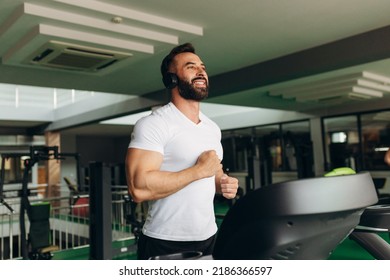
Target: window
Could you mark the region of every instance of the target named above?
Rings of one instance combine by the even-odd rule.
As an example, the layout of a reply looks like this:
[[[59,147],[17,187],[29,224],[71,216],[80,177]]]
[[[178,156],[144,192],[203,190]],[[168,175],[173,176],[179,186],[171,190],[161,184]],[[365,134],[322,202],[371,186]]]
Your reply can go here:
[[[379,112],[367,114],[363,114],[361,117],[362,135],[363,159],[363,164],[366,170],[388,170],[388,166],[384,162],[384,156],[390,145],[390,111],[386,111],[384,112]]]
[[[314,176],[313,165],[314,160],[313,157],[313,148],[311,139],[309,121],[303,121],[299,122],[286,123],[281,125],[281,129],[283,137],[282,153],[283,159],[283,171],[298,171],[298,178],[306,178]]]
[[[360,152],[359,147],[358,124],[358,118],[355,114],[354,116],[346,116],[325,118],[323,121],[324,127],[325,147],[326,168],[328,171],[339,167],[349,167],[355,170],[359,169],[360,166],[359,157]]]

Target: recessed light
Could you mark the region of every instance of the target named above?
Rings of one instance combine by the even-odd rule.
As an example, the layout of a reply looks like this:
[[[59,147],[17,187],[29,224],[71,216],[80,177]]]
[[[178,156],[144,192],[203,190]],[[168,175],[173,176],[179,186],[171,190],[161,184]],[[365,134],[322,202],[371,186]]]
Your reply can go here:
[[[122,17],[116,16],[114,17],[110,20],[114,23],[118,24],[122,23],[123,19]]]

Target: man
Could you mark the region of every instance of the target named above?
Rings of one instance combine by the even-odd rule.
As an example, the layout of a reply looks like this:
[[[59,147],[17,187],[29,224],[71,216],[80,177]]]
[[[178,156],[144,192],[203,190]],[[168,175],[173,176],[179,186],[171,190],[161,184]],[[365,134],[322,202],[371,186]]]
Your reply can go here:
[[[212,254],[217,227],[214,214],[213,199],[216,191],[229,199],[234,198],[237,192],[238,180],[223,173],[221,161],[223,154],[221,143],[221,131],[216,124],[200,112],[200,101],[208,97],[208,77],[203,63],[190,43],[175,47],[164,59],[161,66],[164,84],[171,92],[171,102],[155,111],[150,115],[138,121],[134,128],[126,159],[127,180],[130,194],[135,202],[141,202],[148,201],[148,214],[138,244],[138,259],[147,259],[154,256],[190,251],[200,251],[205,255]]]
[[[384,159],[385,163],[390,166],[390,148],[386,153]]]

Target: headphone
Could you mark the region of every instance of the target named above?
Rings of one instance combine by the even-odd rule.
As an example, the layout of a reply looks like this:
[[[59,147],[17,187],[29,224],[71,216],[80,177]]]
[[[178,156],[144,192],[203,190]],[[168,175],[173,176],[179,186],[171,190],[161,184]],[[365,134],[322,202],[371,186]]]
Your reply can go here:
[[[167,72],[163,77],[162,80],[164,84],[167,89],[172,89],[178,85],[178,78],[176,74],[171,72]]]

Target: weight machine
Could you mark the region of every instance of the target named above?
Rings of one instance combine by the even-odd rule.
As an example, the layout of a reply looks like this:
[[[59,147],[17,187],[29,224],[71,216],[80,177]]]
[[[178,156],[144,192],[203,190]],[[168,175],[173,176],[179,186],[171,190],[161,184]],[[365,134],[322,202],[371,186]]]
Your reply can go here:
[[[79,169],[79,154],[75,153],[60,153],[57,146],[30,146],[30,153],[4,153],[1,155],[2,159],[2,167],[0,173],[0,203],[4,204],[13,214],[15,211],[5,200],[4,189],[5,167],[5,161],[11,158],[23,158],[24,167],[22,185],[19,195],[21,199],[20,204],[20,210],[19,217],[21,241],[21,251],[23,259],[51,259],[52,255],[52,251],[57,250],[56,246],[52,245],[49,219],[51,206],[49,202],[30,203],[29,197],[30,191],[28,187],[29,175],[34,165],[40,161],[57,160],[62,160],[70,156],[74,157],[77,162],[77,176],[78,182],[81,182]],[[27,238],[26,233],[25,213],[30,221],[30,231]]]

